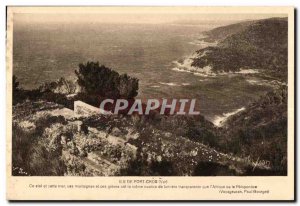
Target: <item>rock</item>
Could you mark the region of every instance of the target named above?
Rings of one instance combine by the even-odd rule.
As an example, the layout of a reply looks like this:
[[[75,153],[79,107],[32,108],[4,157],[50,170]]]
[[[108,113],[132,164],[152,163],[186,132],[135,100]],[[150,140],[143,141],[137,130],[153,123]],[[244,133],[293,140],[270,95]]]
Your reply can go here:
[[[63,135],[61,137],[61,143],[62,145],[66,145],[68,141],[67,142],[67,137]]]

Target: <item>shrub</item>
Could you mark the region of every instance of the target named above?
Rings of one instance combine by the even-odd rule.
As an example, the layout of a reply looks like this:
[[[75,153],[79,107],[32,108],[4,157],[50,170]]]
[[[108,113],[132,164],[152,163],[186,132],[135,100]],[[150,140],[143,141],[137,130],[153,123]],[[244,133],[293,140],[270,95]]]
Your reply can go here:
[[[123,98],[130,99],[135,97],[138,93],[138,79],[130,77],[127,74],[119,75],[119,73],[108,68],[103,65],[99,66],[99,62],[88,62],[85,64],[79,64],[79,71],[75,70],[75,74],[76,74],[78,78],[77,82],[84,92],[90,94],[94,94],[98,95],[102,97],[117,98]]]
[[[59,80],[52,82],[47,82],[40,86],[39,88],[40,92],[50,92],[62,94],[72,94],[76,92],[76,84],[73,82],[69,80],[67,80],[61,77]]]

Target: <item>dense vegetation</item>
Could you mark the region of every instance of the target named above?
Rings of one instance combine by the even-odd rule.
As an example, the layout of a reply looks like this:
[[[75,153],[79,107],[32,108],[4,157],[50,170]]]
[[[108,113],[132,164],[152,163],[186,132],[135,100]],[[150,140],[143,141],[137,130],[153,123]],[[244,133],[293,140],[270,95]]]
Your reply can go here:
[[[66,87],[59,82],[65,82],[67,81],[62,78],[56,82],[46,83],[42,85],[37,89],[30,90],[26,90],[21,87],[20,86],[18,80],[16,76],[13,76],[13,105],[15,105],[23,103],[27,101],[33,101],[31,102],[39,101],[44,100],[42,101],[53,102],[63,105],[68,108],[72,109],[73,107],[74,101],[66,96],[67,92],[61,88]]]
[[[79,70],[75,72],[77,76],[78,80],[77,81],[79,85],[83,90],[83,92],[92,95],[94,94],[102,97],[117,98],[121,98],[130,99],[135,97],[138,93],[138,79],[131,77],[126,74],[119,75],[117,72],[108,68],[103,65],[99,66],[99,62],[88,62],[85,64],[79,64]]]
[[[197,51],[201,57],[194,59],[193,66],[199,67],[210,66],[214,72],[219,72],[238,71],[241,69],[257,69],[262,73],[285,82],[287,81],[287,39],[288,26],[286,18],[272,18],[270,19],[244,22],[214,29],[206,33],[208,36],[206,41],[219,41],[218,45],[214,47],[210,47]],[[249,105],[246,110],[230,118],[224,127],[219,131],[222,137],[218,141],[217,147],[224,151],[233,153],[242,156],[249,156],[254,159],[259,160],[270,160],[275,174],[286,175],[287,161],[287,86],[282,86],[267,94]]]
[[[250,25],[256,22],[254,21],[244,21],[242,22],[233,24],[220,27],[204,32],[205,36],[205,37],[201,39],[207,42],[219,42],[229,36],[236,33],[241,32],[247,28]]]
[[[190,117],[186,116],[126,116],[122,115],[104,116],[91,116],[87,118],[79,119],[83,124],[115,136],[122,138],[138,148],[136,159],[129,158],[126,165],[122,164],[121,170],[113,175],[254,175],[271,174],[282,175],[286,174],[287,129],[286,98],[286,88],[284,87],[268,94],[258,101],[249,105],[245,111],[231,118],[223,128],[217,128],[201,116]],[[104,175],[86,166],[85,156],[89,153],[97,153],[114,163],[118,164],[124,156],[120,152],[125,150],[111,145],[96,136],[88,133],[84,134],[78,134],[63,117],[53,117],[46,114],[39,116],[37,112],[49,111],[64,107],[49,103],[28,101],[14,106],[13,141],[13,171],[15,175],[62,175],[66,174],[73,175]],[[257,169],[252,171],[251,163],[257,159],[270,161],[272,165],[272,171]],[[67,136],[73,144],[64,149],[60,142],[63,135]],[[234,153],[233,161],[225,154]],[[68,155],[62,155],[63,151],[67,151]],[[237,157],[243,157],[237,163]],[[25,122],[28,127],[23,127]],[[250,160],[244,159],[249,156]]]
[[[132,99],[138,94],[138,79],[131,77],[126,74],[121,74],[111,69],[99,64],[99,62],[88,62],[85,64],[79,64],[79,70],[74,72],[78,78],[74,81],[67,80],[63,78],[53,82],[46,82],[37,89],[29,90],[23,90],[20,86],[16,76],[13,76],[13,104],[21,103],[27,100],[32,101],[44,100],[61,104],[68,108],[73,109],[73,102],[77,100],[83,101],[98,107],[102,99],[108,98],[115,99],[119,98]]]
[[[30,118],[30,122],[27,117],[39,111],[47,110],[57,108],[55,104],[50,104],[40,103],[32,104],[31,102],[27,102],[14,108],[15,110],[13,113],[12,142],[12,149],[13,153],[12,157],[13,175],[30,175],[43,176],[54,175],[59,176],[64,175],[65,170],[65,166],[61,158],[62,150],[59,144],[52,140],[56,138],[58,133],[52,132],[51,133],[52,138],[47,137],[45,132],[51,125],[59,123],[62,124],[66,124],[64,117],[55,117],[47,115],[42,116],[36,119]]]
[[[268,160],[271,162],[273,170],[278,174],[286,175],[287,161],[287,87],[284,86],[279,89],[268,93],[257,101],[249,105],[245,111],[231,117],[226,124],[223,131],[225,134],[219,143],[227,151],[244,156],[250,155],[253,159]]]
[[[286,18],[274,18],[270,19],[257,21],[249,25],[247,24],[239,24],[234,27],[238,32],[230,34],[224,39],[219,42],[217,46],[213,47],[208,47],[197,51],[200,57],[194,59],[192,66],[202,68],[206,66],[210,66],[214,72],[219,72],[238,71],[241,69],[256,69],[261,70],[272,76],[280,79],[286,81],[287,77],[287,44],[288,36],[287,38],[288,27]],[[218,36],[215,34],[219,31],[221,35],[226,28],[212,32],[213,36]],[[233,31],[232,30],[229,25],[229,31]]]

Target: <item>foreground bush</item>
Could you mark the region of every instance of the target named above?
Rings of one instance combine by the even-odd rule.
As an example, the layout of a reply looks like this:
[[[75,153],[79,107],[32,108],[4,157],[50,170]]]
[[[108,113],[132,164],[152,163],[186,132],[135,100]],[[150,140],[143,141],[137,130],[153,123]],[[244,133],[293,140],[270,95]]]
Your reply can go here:
[[[138,93],[138,79],[130,77],[126,74],[119,75],[121,74],[108,68],[103,65],[99,66],[99,62],[88,62],[85,64],[79,64],[79,70],[75,72],[78,78],[77,82],[81,87],[85,93],[92,94],[96,94],[102,97],[118,98],[122,98],[129,99],[134,98]]]

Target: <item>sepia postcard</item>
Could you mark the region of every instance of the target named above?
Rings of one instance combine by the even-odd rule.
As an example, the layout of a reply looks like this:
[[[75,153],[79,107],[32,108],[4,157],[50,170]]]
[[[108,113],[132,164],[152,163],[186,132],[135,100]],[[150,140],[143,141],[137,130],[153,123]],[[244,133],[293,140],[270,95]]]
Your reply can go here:
[[[295,200],[294,111],[294,8],[290,7],[73,7],[26,7],[8,6],[7,11],[7,167],[7,200],[135,200],[232,201],[237,200],[254,201]]]

